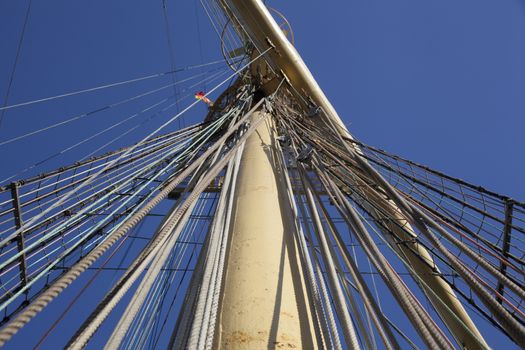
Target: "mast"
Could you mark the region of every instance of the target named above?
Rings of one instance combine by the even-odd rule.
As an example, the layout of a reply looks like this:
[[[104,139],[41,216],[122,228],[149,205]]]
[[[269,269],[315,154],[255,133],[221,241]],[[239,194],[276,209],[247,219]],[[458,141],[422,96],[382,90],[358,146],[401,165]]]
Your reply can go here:
[[[236,26],[245,30],[241,35],[248,35],[257,46],[264,47],[269,45],[275,45],[275,50],[271,50],[268,54],[270,63],[275,71],[281,72],[289,80],[293,90],[298,95],[303,93],[312,106],[318,107],[343,138],[353,139],[351,135],[308,69],[298,52],[288,40],[264,4],[261,0],[231,0],[222,2],[225,13]],[[401,253],[407,257],[415,272],[418,280],[423,282],[422,290],[432,303],[460,346],[470,349],[487,345],[479,331],[450,286],[440,278],[431,254],[421,245],[415,243],[404,245],[396,245]],[[416,236],[409,220],[410,214],[404,212],[397,207],[395,203],[386,196],[379,196],[375,193],[370,192],[368,210],[378,221],[383,218],[374,208],[382,208],[391,216],[399,218],[403,223],[404,229],[392,228],[399,236],[409,240]],[[369,164],[358,156],[356,157],[365,172],[373,171]],[[354,156],[360,153],[359,148],[346,146],[347,150]],[[418,258],[414,252],[424,257],[425,262]],[[389,240],[393,238],[388,233],[384,231]],[[388,183],[382,183],[389,189]],[[238,264],[243,265],[242,259]]]
[[[293,235],[292,220],[284,202],[285,189],[282,175],[275,172],[276,167],[274,154],[276,133],[272,120],[267,116],[256,132],[247,139],[242,156],[236,188],[233,208],[231,238],[224,280],[224,286],[217,324],[215,344],[217,348],[230,349],[251,349],[271,347],[280,348],[312,349],[316,341],[316,336],[309,310],[309,303],[297,248]],[[260,110],[253,115],[254,120],[267,111]]]
[[[198,349],[320,348],[341,350],[418,348],[418,340],[428,349],[469,349],[489,348],[465,308],[471,309],[474,320],[490,322],[499,335],[525,349],[525,245],[525,204],[353,139],[295,49],[286,18],[259,0],[212,0],[214,29],[223,27],[221,38],[224,57],[233,73],[212,88],[195,95],[210,106],[204,122],[161,134],[157,134],[200,101],[195,101],[135,144],[0,187],[0,310],[5,316],[0,322],[0,347],[49,305],[57,317],[35,346],[40,347],[77,302],[79,314],[90,312],[71,335],[73,323],[62,329],[60,337],[71,336],[65,347],[78,350],[106,339],[106,348],[141,348]],[[17,336],[25,344],[48,326],[41,316],[34,327]],[[229,86],[213,103],[207,96],[229,82]],[[112,282],[95,278],[105,270],[115,275]],[[281,16],[288,28],[278,25],[268,10]],[[225,30],[232,26],[244,44],[237,48],[238,38]],[[156,230],[142,224],[151,219],[159,222]],[[139,112],[136,116],[169,100],[164,99]],[[40,132],[46,128],[11,139],[7,143]],[[500,347],[509,347],[500,338],[491,340]],[[217,61],[185,68],[196,68],[224,62]],[[174,71],[131,80],[135,81],[165,75]],[[169,211],[161,204],[174,200]],[[229,67],[223,66],[217,74],[226,74]],[[77,288],[62,294],[74,282]],[[216,12],[221,5],[227,18]],[[136,99],[145,93],[108,106]],[[82,114],[86,116],[108,107]],[[90,295],[82,294],[91,286]]]

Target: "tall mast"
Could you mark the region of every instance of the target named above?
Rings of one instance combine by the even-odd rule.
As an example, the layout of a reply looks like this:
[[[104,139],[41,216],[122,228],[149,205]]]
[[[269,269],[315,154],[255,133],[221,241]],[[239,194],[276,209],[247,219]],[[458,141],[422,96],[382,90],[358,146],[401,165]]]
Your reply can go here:
[[[272,121],[268,116],[252,136],[247,139],[242,156],[233,205],[231,238],[224,280],[224,286],[216,332],[216,345],[222,349],[263,348],[270,346],[302,349],[312,349],[317,340],[309,309],[309,303],[298,252],[293,233],[292,220],[283,200],[286,194],[282,174],[276,173],[275,154],[276,132]],[[260,110],[254,114],[254,119],[267,112]]]
[[[269,61],[275,71],[283,73],[290,82],[293,91],[306,97],[309,103],[321,109],[326,116],[343,137],[353,139],[341,119],[317,83],[299,54],[288,40],[264,4],[261,0],[231,0],[222,2],[226,15],[244,31],[243,35],[249,36],[256,46],[264,47],[272,44],[276,48],[268,53]],[[395,245],[401,254],[405,255],[421,283],[422,291],[426,294],[460,346],[470,349],[477,348],[481,345],[487,346],[479,331],[450,286],[441,279],[432,257],[428,251],[421,245],[416,243],[404,245]],[[374,208],[382,208],[390,215],[404,222],[404,229],[390,228],[400,236],[410,241],[416,235],[409,222],[407,215],[397,207],[395,203],[386,196],[379,196],[370,192],[368,211],[377,219],[382,220],[381,215]],[[361,160],[365,171],[369,171],[370,167],[365,161]],[[347,151],[354,153],[360,153],[360,149],[356,147]],[[392,239],[391,235],[384,231],[387,238]],[[422,261],[418,256],[423,256],[426,261]],[[244,264],[240,259],[239,264]]]
[[[195,93],[196,100],[133,144],[31,177],[0,185],[0,313],[0,348],[22,329],[13,346],[24,348],[31,342],[55,344],[60,337],[68,349],[82,349],[106,341],[105,349],[127,348],[210,349],[398,349],[424,347],[431,349],[489,349],[477,328],[479,320],[490,323],[496,332],[490,339],[498,347],[509,347],[511,341],[525,350],[525,204],[354,139],[296,51],[290,25],[282,15],[259,0],[218,0],[201,2],[221,41],[224,60],[180,68],[186,70],[221,65],[175,83],[187,82],[186,90],[214,79],[221,80],[211,88]],[[168,131],[179,117],[204,101],[208,107],[204,121],[181,129]],[[9,140],[5,144],[148,95],[150,91]],[[125,119],[156,111],[122,136],[178,103],[159,109],[170,100],[166,97]],[[75,94],[167,75],[172,71],[79,91]],[[228,83],[228,87],[212,101],[212,94]],[[72,95],[66,94],[29,102],[34,103]],[[197,84],[190,80],[203,75],[210,75]],[[50,336],[62,321],[61,333]],[[56,320],[48,326],[47,322],[54,313]],[[79,315],[71,315],[74,305]]]

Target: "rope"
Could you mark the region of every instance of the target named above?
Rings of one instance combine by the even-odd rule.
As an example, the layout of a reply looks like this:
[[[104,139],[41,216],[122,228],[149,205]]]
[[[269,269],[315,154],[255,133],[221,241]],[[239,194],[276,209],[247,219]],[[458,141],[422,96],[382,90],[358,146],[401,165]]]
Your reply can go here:
[[[177,231],[172,235],[168,243],[161,243],[163,249],[159,258],[155,260],[138,289],[121,320],[115,329],[110,339],[106,345],[107,349],[118,348],[132,321],[135,317],[147,294],[158,275],[162,266],[168,258],[169,255],[184,225],[179,223],[177,227]],[[181,222],[186,222],[193,209],[189,209],[186,213],[184,218]],[[133,271],[137,269],[132,264],[128,270],[129,271]],[[159,255],[159,253],[155,253],[154,255]],[[191,183],[187,187],[191,187]],[[145,253],[141,253],[142,257]]]
[[[71,92],[24,102],[12,105],[1,107],[0,111],[11,109],[43,102],[62,98],[76,95],[88,92],[91,92],[108,88],[132,83],[146,80],[180,72],[191,69],[198,68],[215,64],[224,62],[224,60],[220,60],[214,61],[208,63],[196,65],[188,66],[183,68],[172,70],[165,72],[152,74],[131,79],[107,84],[102,85],[86,89],[78,90]],[[168,85],[171,86],[176,83]]]
[[[205,347],[208,350],[212,348],[216,326],[218,308],[220,301],[220,294],[224,272],[225,263],[230,230],[231,216],[233,212],[233,202],[234,198],[236,181],[239,170],[241,158],[244,147],[244,142],[237,151],[237,155],[235,161],[231,183],[230,196],[228,200],[228,207],[226,211],[225,227],[223,228],[224,235],[220,252],[217,274],[217,279],[213,291],[213,295],[211,303],[210,320],[207,335]]]
[[[140,221],[174,189],[181,182],[199,165],[199,162],[194,162],[174,178],[152,199],[144,206],[123,223],[107,237],[103,243],[92,250],[83,258],[66,272],[45,291],[33,301],[0,331],[0,347],[4,344],[38,313],[44,308],[59,294],[68,286],[83,272],[90,266],[130,229]],[[204,159],[217,149],[219,143],[224,141],[228,137],[249,117],[254,109],[253,109],[229,130],[211,147],[201,155],[200,159]],[[259,107],[263,100],[261,100],[254,108]]]
[[[326,312],[323,308],[318,286],[317,287],[314,269],[307,245],[298,214],[297,205],[293,195],[293,189],[288,171],[285,166],[286,162],[283,151],[279,143],[275,143],[278,150],[277,157],[280,167],[285,179],[285,187],[287,190],[288,203],[293,214],[295,227],[294,233],[296,237],[301,254],[302,261],[307,274],[307,280],[309,284],[309,289],[310,293],[309,297],[313,302],[313,309],[312,313],[315,317],[317,326],[321,333],[317,332],[323,339],[318,340],[319,348],[327,348],[326,342],[330,341],[330,348],[342,349],[340,342],[335,344],[330,334]],[[305,225],[306,229],[309,231],[308,225]],[[304,216],[304,208],[301,208]],[[336,328],[334,321],[334,328]]]
[[[342,142],[347,150],[353,157],[356,162],[381,186],[399,208],[424,235],[426,238],[430,240],[449,261],[453,267],[471,287],[482,301],[485,304],[515,341],[521,346],[525,348],[525,328],[520,323],[510,316],[507,310],[500,305],[476,280],[472,273],[468,271],[458,259],[446,249],[442,243],[430,232],[426,225],[426,223],[439,232],[457,246],[478,264],[498,278],[500,282],[506,285],[522,298],[525,298],[525,292],[513,282],[477,255],[472,253],[462,242],[449,234],[429,217],[415,206],[406,202],[384,178],[359,155],[349,148],[346,143]]]
[[[106,298],[100,303],[95,311],[81,327],[68,343],[68,347],[72,349],[78,349],[83,348],[100,325],[130,286],[133,281],[139,276],[136,272],[121,286],[116,286],[112,289],[116,292],[111,294],[111,299]],[[187,208],[208,185],[212,179],[216,177],[235,152],[232,152],[239,147],[240,143],[237,143],[225,156],[208,170],[206,176],[200,181],[192,192],[190,196],[167,223],[159,235],[150,245],[151,250],[158,244],[173,227]],[[211,154],[210,150],[215,150],[225,141],[225,136],[230,134],[237,129],[232,128],[208,150],[201,156],[201,159],[206,159],[208,155],[204,156],[206,153]],[[242,137],[241,140],[245,140],[255,129],[263,119],[263,117],[254,122]],[[244,121],[252,113],[250,112],[237,123],[236,125]],[[175,186],[169,184],[161,193],[165,192],[165,189],[170,188],[170,192]],[[192,166],[196,166],[200,163],[194,162]],[[190,165],[185,172],[192,167]],[[2,334],[0,331],[0,341]]]
[[[193,317],[190,335],[188,342],[188,347],[194,349],[203,349],[204,347],[202,343],[205,339],[208,328],[210,311],[209,308],[210,298],[217,287],[214,282],[216,281],[218,264],[222,246],[221,241],[226,233],[225,228],[225,221],[226,213],[225,209],[228,205],[229,192],[231,187],[231,179],[234,164],[230,161],[227,168],[221,195],[212,226],[209,234],[208,245],[202,279],[201,278],[199,294],[196,301],[195,311]]]
[[[352,322],[341,287],[337,273],[335,268],[334,261],[328,246],[321,220],[316,209],[314,198],[311,189],[310,184],[305,181],[303,176],[300,177],[305,191],[309,210],[314,219],[316,236],[322,248],[323,260],[325,261],[328,272],[330,286],[336,301],[336,311],[344,329],[343,334],[347,344],[352,349],[360,349],[355,330],[352,324]]]
[[[68,124],[74,121],[80,120],[98,113],[121,105],[141,98],[163,90],[178,84],[189,81],[201,76],[208,74],[213,71],[207,71],[209,72],[200,73],[185,79],[172,83],[132,96],[93,110],[88,112],[76,115],[67,119],[41,128],[13,138],[0,142],[0,146],[6,145],[11,143],[55,128],[61,126]],[[218,72],[211,76],[214,77],[224,72],[224,68]],[[211,78],[207,77],[198,82],[198,84]]]
[[[373,321],[386,348],[399,350],[401,349],[396,339],[391,331],[387,321],[380,310],[362,276],[362,272],[358,270],[357,266],[347,250],[343,240],[339,233],[324,204],[319,200],[320,207],[330,228],[334,238],[341,252],[349,272],[356,286],[356,290],[358,291],[362,298],[366,309],[371,316]]]
[[[173,117],[149,134],[138,143],[127,150],[120,156],[116,159],[108,163],[105,167],[89,177],[86,181],[79,186],[79,189],[88,185],[107,168],[116,163],[127,155],[133,150],[171,123],[181,115],[196,105],[199,101],[195,101]],[[56,207],[62,204],[67,199],[72,196],[74,192],[69,192],[69,193],[52,205],[47,208],[24,224],[12,234],[2,241],[0,243],[0,247],[3,246],[23,231],[29,226]],[[269,46],[269,48],[257,56],[244,66],[238,71],[233,73],[227,78],[210,90],[205,96],[206,96],[213,92],[249,65],[261,57],[267,52],[273,48]]]
[[[88,288],[95,280],[99,276],[100,272],[104,271],[105,266],[110,262],[113,257],[119,250],[126,241],[129,236],[125,236],[113,251],[109,257],[98,267],[96,272],[77,294],[74,299],[70,302],[66,308],[51,326],[46,332],[40,339],[33,349],[35,350],[41,348],[43,343],[51,333],[55,330],[58,325],[64,318],[74,305]]]
[[[0,110],[1,111],[0,116],[0,128],[3,121],[4,116],[6,107],[8,102],[11,90],[12,85],[18,64],[21,50],[23,43],[26,31],[27,25],[29,21],[30,13],[31,12],[32,0],[29,0],[27,6],[23,25],[21,33],[19,39],[16,52],[15,60],[13,64],[4,100],[3,106]]]
[[[162,267],[168,258],[182,230],[189,219],[192,212],[197,202],[194,200],[176,224],[172,231],[168,232],[166,238],[162,241],[148,254],[146,259],[139,265],[131,264],[125,273],[130,275],[126,280],[127,285],[131,286],[136,279],[140,276],[150,261],[151,265],[146,274],[115,328],[105,346],[105,349],[118,349],[128,329],[143,303],[149,290],[161,271]],[[163,228],[171,224],[171,221],[176,215],[178,209],[174,206],[171,213],[168,214],[165,221],[158,228],[159,233],[155,234],[154,239],[160,235]],[[124,285],[122,288],[122,296],[128,290]],[[114,285],[121,285],[121,280]]]
[[[6,301],[0,306],[0,310],[5,308],[14,300],[25,291],[29,289],[36,282],[43,277],[57,264],[66,256],[77,248],[81,244],[91,236],[85,234],[85,231],[78,234],[76,237],[82,237],[82,238],[65,251],[65,252],[46,267],[38,276],[31,279],[32,280],[12,295],[10,299]],[[93,232],[101,227],[104,221],[111,217],[121,208],[125,207],[135,194],[140,192],[140,190],[135,192],[133,196],[129,197],[127,200],[120,202],[120,205],[105,219],[94,226],[87,229]],[[24,251],[20,251],[1,265],[4,266],[18,256],[24,252]],[[141,189],[145,188],[150,183],[154,180],[155,176],[144,184]],[[33,246],[35,246],[44,239],[42,237],[38,242],[34,243],[30,246],[26,247],[26,251]],[[178,159],[175,159],[164,168],[168,168]],[[84,210],[90,209],[96,202],[91,205],[84,208]],[[160,171],[155,175],[158,176],[164,172]],[[47,234],[50,236],[55,233],[52,232]],[[131,177],[128,182],[134,180]],[[103,199],[109,194],[107,194],[101,198]],[[102,240],[102,237],[97,238]],[[66,222],[61,225],[64,226]],[[40,260],[45,258],[43,256]],[[114,199],[115,202],[118,199]]]
[[[318,282],[321,296],[324,303],[323,311],[328,324],[329,330],[327,337],[330,341],[331,348],[342,349],[338,328],[330,299],[317,254],[313,250],[313,237],[311,233],[310,226],[307,221],[307,216],[306,209],[302,200],[299,200],[299,206],[303,219],[308,242],[311,242],[309,247],[310,252],[310,256],[313,256],[315,269],[318,277]]]

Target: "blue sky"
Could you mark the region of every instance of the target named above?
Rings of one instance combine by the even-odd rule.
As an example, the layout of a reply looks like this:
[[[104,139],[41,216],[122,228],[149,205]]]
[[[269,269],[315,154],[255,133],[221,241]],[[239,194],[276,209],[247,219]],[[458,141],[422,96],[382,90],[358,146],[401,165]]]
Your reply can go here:
[[[301,2],[300,11],[294,2],[284,2],[281,7],[295,28],[298,48],[319,82],[352,132],[361,140],[472,182],[523,199],[525,194],[522,178],[525,167],[523,160],[525,115],[525,4],[522,0],[498,1],[397,1],[361,1]]]
[[[494,1],[484,0],[442,1],[388,0],[360,1],[266,1],[285,14],[294,29],[296,47],[351,132],[362,141],[460,178],[524,201],[525,189],[522,184],[525,117],[525,3],[521,0]],[[108,83],[171,70],[171,64],[161,1],[51,1],[34,0],[11,91],[8,105]],[[77,123],[0,147],[0,178],[5,178],[148,105],[171,94],[167,90],[135,103],[101,113]],[[169,77],[10,110],[6,112],[0,132],[0,142],[79,113],[90,111],[118,100],[169,83]],[[198,1],[167,1],[170,34],[172,38],[175,67],[181,67],[221,59],[218,41]],[[0,5],[0,99],[4,98],[28,1],[3,0]],[[121,127],[73,151],[56,158],[27,173],[38,173],[72,162],[127,129]],[[118,147],[138,140],[174,112],[176,107],[119,142]],[[205,112],[204,106],[199,106],[187,116],[187,123],[201,120]],[[191,97],[180,103],[180,109],[193,101]]]
[[[525,167],[522,156],[525,140],[522,136],[525,122],[525,4],[522,0],[494,1],[436,1],[369,1],[285,1],[271,1],[267,3],[285,13],[296,33],[296,46],[352,133],[365,142],[516,198],[525,198],[521,177]],[[170,63],[160,2],[138,1],[46,2],[34,0],[27,30],[9,100],[10,104],[158,72],[170,70]],[[202,10],[192,2],[168,1],[170,28],[174,43],[175,65],[179,67],[220,58],[216,36]],[[72,113],[85,111],[129,94],[132,88],[142,89],[150,87],[144,84],[66,99],[8,111],[0,135],[0,139],[29,130],[31,125],[42,126],[50,120],[60,120]],[[0,58],[0,96],[4,96],[26,7],[26,2],[5,1],[1,3],[0,42],[2,54]],[[2,173],[24,168],[22,157],[31,157],[34,145],[21,142],[0,149],[0,154],[11,161],[2,167]],[[41,149],[57,149],[69,143],[40,138]],[[75,134],[75,127],[60,129]],[[64,157],[63,164],[75,158]],[[200,27],[195,26],[198,13]],[[94,125],[100,118],[88,124]]]

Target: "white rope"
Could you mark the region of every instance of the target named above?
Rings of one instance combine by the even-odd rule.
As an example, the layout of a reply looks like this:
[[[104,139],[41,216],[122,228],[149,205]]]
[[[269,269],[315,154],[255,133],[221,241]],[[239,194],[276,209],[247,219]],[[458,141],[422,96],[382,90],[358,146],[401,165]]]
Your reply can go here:
[[[206,336],[207,326],[209,319],[209,307],[210,295],[212,294],[217,270],[218,258],[220,253],[219,250],[221,246],[221,238],[223,234],[228,196],[231,184],[233,164],[230,160],[225,176],[225,180],[219,202],[215,214],[209,236],[209,247],[206,252],[206,257],[203,274],[200,287],[199,295],[197,299],[188,346],[190,349],[203,349],[201,342],[201,338]]]
[[[347,219],[366,254],[368,255],[396,299],[408,317],[427,345],[431,348],[439,346],[443,348],[450,348],[453,347],[440,330],[436,328],[433,322],[426,312],[415,300],[413,296],[397,273],[390,265],[378,249],[369,235],[367,230],[359,219],[353,207],[351,207],[340,191],[332,182],[331,187],[344,207],[344,215],[348,214]]]
[[[81,327],[69,342],[69,346],[74,349],[82,348],[88,342],[91,337],[129,288],[131,283],[138,277],[134,275],[130,276],[123,283],[109,298],[104,300],[90,317]],[[151,249],[155,248],[176,223],[176,222],[188,207],[202,192],[224,167],[234,154],[235,150],[239,147],[239,143],[209,169],[204,177],[198,183],[184,203],[177,211],[165,227],[151,243]],[[262,100],[257,104],[227,132],[210,148],[200,156],[202,162],[213,152],[220,148],[223,143],[229,135],[235,131],[240,124],[250,116],[252,112],[264,101]],[[264,118],[260,118],[252,123],[247,131],[242,136],[240,141],[246,139],[255,129]],[[185,169],[183,173],[195,170],[199,163],[195,163]],[[166,192],[171,187],[169,186],[162,191]],[[182,174],[177,177],[181,178]]]
[[[303,218],[306,234],[309,242],[311,242],[309,248],[310,256],[312,256],[314,261],[315,271],[318,277],[318,284],[320,291],[320,295],[322,299],[321,303],[324,303],[324,308],[322,308],[323,313],[329,328],[326,337],[330,342],[330,348],[334,348],[338,350],[342,350],[342,347],[337,324],[336,324],[334,312],[331,304],[326,285],[317,255],[313,247],[313,238],[308,220],[309,218],[303,201],[301,198],[298,202],[300,211]]]
[[[69,344],[69,349],[82,349],[94,333],[127,291],[139,275],[138,270],[143,270],[145,267],[144,263],[140,263],[140,268],[135,270],[125,281],[111,297],[94,316],[87,324],[83,325],[79,331],[71,340]],[[224,167],[234,153],[230,152],[208,170],[206,175],[199,182],[182,206],[177,209],[173,216],[162,230],[156,240],[152,242],[152,249],[159,245],[164,241],[167,234],[176,224],[180,217],[186,210],[189,205],[202,193],[212,179],[216,177],[220,170]],[[144,261],[149,258],[147,256]]]
[[[210,315],[210,321],[207,334],[205,347],[207,350],[212,348],[214,337],[217,318],[218,307],[220,302],[220,296],[225,264],[230,231],[231,218],[233,211],[233,203],[237,180],[236,182],[240,166],[240,162],[244,147],[244,142],[239,148],[237,155],[234,161],[234,165],[233,174],[230,187],[230,195],[228,201],[228,207],[226,211],[226,217],[223,232],[224,235],[220,252],[216,283],[213,290],[213,294],[212,305]]]
[[[155,259],[134,296],[133,298],[106,345],[106,348],[111,349],[119,347],[132,322],[135,318],[146,297],[152,286],[158,277],[162,267],[167,261],[184,225],[177,224],[177,230],[169,236],[163,242],[159,243],[159,246],[163,246],[162,251],[151,253],[149,253],[159,257]],[[184,223],[187,221],[193,210],[194,204],[193,204],[184,215],[185,220]],[[217,157],[220,151],[220,148],[217,152],[215,157]]]
[[[158,171],[143,185],[139,189],[135,191],[133,196],[131,196],[117,207],[112,213],[103,220],[92,227],[88,229],[91,233],[99,227],[122,207],[126,206],[129,201],[133,198],[135,194],[139,193],[150,183],[165,172],[169,168],[178,161],[181,156],[180,154],[179,156],[170,162],[162,171]],[[62,259],[59,256],[52,264],[47,266],[38,276],[33,279],[29,283],[16,293],[0,307],[1,310],[8,305],[25,290],[26,290],[39,279],[45,276],[45,273],[48,271]],[[72,251],[90,237],[89,235],[84,232],[79,234],[75,237],[83,237],[64,252],[61,256],[67,256],[68,253]],[[84,211],[79,212],[79,214],[89,209],[91,210],[95,204],[101,202],[113,192],[121,189],[124,184],[128,183],[134,179],[134,177],[130,177],[125,183],[118,186],[112,191],[90,205],[85,207]],[[193,142],[202,141],[207,129],[217,129],[220,125],[220,123],[223,118],[221,118],[203,130],[204,135]],[[50,236],[60,228],[70,223],[67,221],[59,225],[59,228],[55,228],[51,233],[47,233],[46,236]],[[43,237],[24,250],[28,250],[44,239]],[[102,237],[98,237],[95,241],[102,239]],[[140,171],[144,171],[148,169],[147,167]],[[60,249],[60,248],[60,247],[54,250]],[[160,161],[162,162],[163,157]],[[13,256],[10,261],[14,258]],[[1,265],[4,266],[6,263]]]
[[[91,92],[112,87],[128,84],[130,83],[142,81],[175,73],[190,69],[202,67],[224,62],[224,59],[215,61],[203,64],[195,65],[184,68],[161,73],[152,74],[144,76],[123,81],[116,82],[103,85],[86,89],[79,90],[71,92],[29,101],[7,106],[3,107],[0,107],[0,111],[5,110],[11,109],[43,102],[62,98],[76,95],[88,92]]]
[[[309,251],[298,213],[297,204],[294,195],[293,189],[288,170],[286,166],[286,159],[282,147],[278,141],[276,144],[276,158],[284,176],[284,184],[287,193],[289,208],[294,219],[294,232],[301,256],[303,265],[306,271],[306,275],[311,295],[313,307],[312,313],[315,318],[315,322],[317,325],[316,333],[322,338],[320,341],[321,346],[326,347],[326,342],[329,341],[332,348],[341,349],[341,342],[334,343],[330,335],[328,328],[328,322],[326,314],[323,308],[318,286],[316,282],[314,269]],[[305,223],[306,230],[309,230],[307,223]],[[322,331],[319,334],[318,330]]]
[[[136,273],[137,277],[142,273],[152,259],[154,259],[151,263],[146,274],[142,280],[136,291],[107,342],[104,349],[117,349],[122,341],[131,324],[144,302],[147,295],[162,269],[179,237],[182,230],[189,219],[197,201],[193,202],[177,224],[173,231],[167,235],[165,239],[155,248],[138,268]],[[175,206],[168,216],[166,221],[159,226],[158,231],[162,230],[175,214],[176,210]]]
[[[337,313],[344,330],[343,334],[347,344],[351,350],[359,350],[360,346],[357,337],[348,309],[336,270],[333,259],[329,249],[321,220],[318,214],[310,185],[305,181],[303,179],[303,187],[306,194],[307,202],[313,219],[315,224],[318,240],[322,249],[323,256],[328,273],[329,281],[334,298]]]
[[[184,82],[194,79],[194,78],[208,74],[210,72],[204,72],[188,78],[180,80],[175,83],[171,83],[148,91],[119,101],[97,109],[92,111],[79,114],[62,121],[55,123],[27,133],[22,135],[17,136],[7,140],[0,142],[0,146],[1,146],[35,135],[40,133],[46,131],[53,129],[90,116],[98,112],[121,105],[126,103],[152,94],[163,90]],[[222,70],[210,76],[215,77],[221,74],[225,74],[226,70]],[[211,77],[207,77],[198,82],[199,83],[205,81]]]
[[[87,180],[76,189],[77,190],[86,186],[107,169],[129,154],[130,152],[171,123],[187,111],[199,103],[201,101],[196,100],[173,117],[145,137],[138,143],[130,148],[119,157],[108,163],[105,167],[89,177]],[[55,208],[63,203],[67,199],[73,195],[75,191],[71,191],[61,199],[34,217],[23,225],[13,233],[0,242],[0,247],[5,245],[32,224]],[[270,46],[269,48],[242,67],[237,71],[231,74],[225,79],[210,90],[206,95],[207,96],[216,90],[227,82],[245,68],[261,57],[267,52],[272,49]]]

